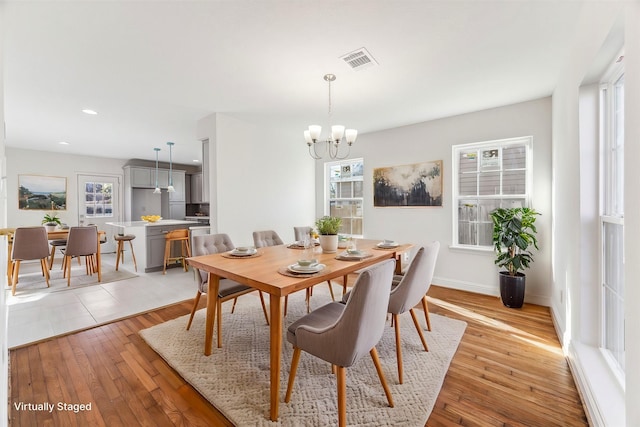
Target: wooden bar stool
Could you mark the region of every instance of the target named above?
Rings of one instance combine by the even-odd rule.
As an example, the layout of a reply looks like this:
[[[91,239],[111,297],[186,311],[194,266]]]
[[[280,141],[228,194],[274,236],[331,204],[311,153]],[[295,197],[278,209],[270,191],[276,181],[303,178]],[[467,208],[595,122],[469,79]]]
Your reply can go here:
[[[134,251],[132,243],[132,240],[137,237],[134,235],[114,235],[114,240],[117,241],[116,261],[116,265],[115,270],[118,271],[120,259],[122,258],[122,262],[124,263],[124,243],[128,241],[129,243],[135,270],[137,273],[137,265]]]
[[[188,266],[185,261],[185,251],[188,258],[191,257],[189,233],[189,229],[178,229],[168,232],[165,236],[165,248],[163,270],[163,274],[166,274],[166,268],[168,263],[175,261],[180,260],[185,271],[188,271]],[[171,250],[172,242],[180,242],[180,256],[176,257],[171,257]]]

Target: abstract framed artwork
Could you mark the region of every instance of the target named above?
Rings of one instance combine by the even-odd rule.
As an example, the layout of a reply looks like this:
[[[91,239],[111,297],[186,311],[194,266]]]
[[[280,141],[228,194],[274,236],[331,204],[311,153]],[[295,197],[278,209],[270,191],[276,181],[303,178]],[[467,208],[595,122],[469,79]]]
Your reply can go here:
[[[19,193],[19,210],[67,210],[67,178],[63,177],[32,175],[19,175],[18,179]]]
[[[374,189],[374,207],[442,207],[442,160],[438,160],[399,166],[375,168],[373,177]]]

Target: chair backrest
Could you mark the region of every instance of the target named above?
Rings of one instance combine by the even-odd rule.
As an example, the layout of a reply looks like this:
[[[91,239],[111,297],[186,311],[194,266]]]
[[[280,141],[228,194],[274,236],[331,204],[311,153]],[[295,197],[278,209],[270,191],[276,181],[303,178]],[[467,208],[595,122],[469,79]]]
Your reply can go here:
[[[16,228],[13,238],[13,244],[11,258],[13,260],[32,260],[46,258],[49,256],[49,249],[47,236],[47,232],[43,226],[38,226],[34,227],[22,227]]]
[[[310,232],[312,229],[312,227],[306,226],[301,226],[299,227],[294,227],[295,240],[298,241],[304,240],[305,236],[309,236]]]
[[[263,231],[253,231],[253,238],[255,247],[258,248],[279,245],[285,244],[283,241],[275,231],[271,230],[267,230]]]
[[[192,256],[198,256],[226,252],[234,249],[235,247],[233,243],[227,234],[222,233],[218,234],[197,235],[192,237],[192,246],[193,244]],[[208,280],[208,273],[203,271],[198,270],[197,278],[199,287],[201,292],[206,292]]]
[[[389,312],[395,314],[400,314],[410,310],[419,303],[430,287],[440,246],[439,242],[435,241],[429,245],[420,248],[417,252],[398,285],[392,290],[389,303]]]
[[[70,228],[65,251],[65,255],[74,256],[85,256],[97,253],[98,239],[98,232],[96,226],[79,226]]]
[[[178,230],[173,230],[166,233],[165,235],[165,239],[171,239],[175,240],[184,239],[188,239],[189,237],[189,230],[187,229],[176,229]]]
[[[362,357],[368,354],[381,338],[384,330],[391,285],[395,264],[394,260],[387,260],[365,270],[358,276],[350,297],[337,321],[332,325],[319,332],[315,330],[305,330],[305,326],[301,326],[296,329],[296,340],[306,351],[339,366],[349,367]]]

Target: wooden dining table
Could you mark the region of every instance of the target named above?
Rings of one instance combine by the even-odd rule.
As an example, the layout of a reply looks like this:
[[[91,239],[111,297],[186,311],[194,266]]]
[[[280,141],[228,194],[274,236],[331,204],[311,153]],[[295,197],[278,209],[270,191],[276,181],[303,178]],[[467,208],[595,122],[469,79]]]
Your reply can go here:
[[[11,258],[13,239],[13,234],[16,229],[11,229],[12,231],[7,233],[8,238],[7,259],[7,271],[8,283],[10,284],[12,279],[11,262]],[[98,282],[101,282],[101,260],[100,241],[102,237],[106,236],[106,232],[98,229],[98,243],[96,251],[96,257]],[[53,231],[47,231],[47,240],[68,239],[69,229],[57,229]]]
[[[280,393],[281,353],[283,341],[283,300],[287,295],[310,287],[328,280],[343,277],[346,290],[346,279],[349,274],[390,258],[398,260],[401,254],[411,249],[412,244],[403,244],[394,248],[382,249],[376,247],[380,240],[357,240],[358,249],[370,256],[356,260],[341,260],[336,258],[344,249],[338,249],[338,253],[325,254],[317,251],[314,255],[318,262],[326,266],[323,270],[315,274],[288,276],[283,269],[301,259],[301,251],[284,245],[259,248],[256,255],[249,257],[230,257],[227,253],[206,255],[188,258],[188,264],[209,274],[208,284],[204,354],[208,356],[212,353],[214,321],[216,315],[217,298],[220,278],[227,278],[270,294],[270,419],[275,422],[278,418],[278,409]]]

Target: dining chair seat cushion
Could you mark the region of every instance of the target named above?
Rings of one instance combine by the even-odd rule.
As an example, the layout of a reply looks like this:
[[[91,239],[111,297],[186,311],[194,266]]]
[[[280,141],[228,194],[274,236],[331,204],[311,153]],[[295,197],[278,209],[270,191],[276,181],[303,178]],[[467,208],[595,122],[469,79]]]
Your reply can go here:
[[[296,330],[300,324],[304,324],[319,330],[327,327],[335,323],[342,313],[344,311],[345,305],[337,302],[332,302],[312,311],[305,316],[290,325],[287,330],[287,341],[297,347]]]
[[[66,246],[67,244],[67,240],[65,239],[58,239],[50,241],[49,240],[49,244],[52,246]]]
[[[218,294],[219,298],[224,298],[231,295],[253,288],[251,288],[229,279],[222,279],[219,283],[219,290]],[[206,293],[206,290],[202,293]]]

